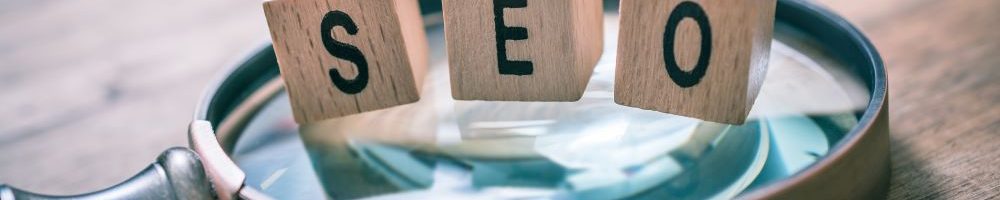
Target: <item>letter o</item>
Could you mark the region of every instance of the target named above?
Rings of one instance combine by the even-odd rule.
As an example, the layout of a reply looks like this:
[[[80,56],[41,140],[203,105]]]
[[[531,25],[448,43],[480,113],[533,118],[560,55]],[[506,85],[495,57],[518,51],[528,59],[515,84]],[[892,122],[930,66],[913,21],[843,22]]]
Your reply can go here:
[[[707,16],[701,6],[696,3],[685,1],[676,6],[669,16],[666,26],[664,35],[663,44],[664,59],[666,66],[666,70],[670,78],[679,86],[683,88],[687,88],[692,87],[700,83],[701,79],[706,75],[712,50],[712,36],[710,24]],[[679,24],[685,18],[691,18],[697,22],[700,29],[701,37],[701,47],[698,61],[694,68],[690,71],[683,71],[679,66],[676,60],[674,49],[674,42]]]

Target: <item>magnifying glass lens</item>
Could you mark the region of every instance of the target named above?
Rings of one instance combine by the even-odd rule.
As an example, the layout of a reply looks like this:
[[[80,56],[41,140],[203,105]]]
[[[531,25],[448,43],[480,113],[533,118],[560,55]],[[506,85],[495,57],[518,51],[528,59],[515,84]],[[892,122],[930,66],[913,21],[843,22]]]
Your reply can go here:
[[[747,123],[742,125],[726,125],[617,105],[613,99],[617,16],[608,13],[605,21],[607,29],[604,56],[596,68],[583,98],[575,102],[524,102],[456,101],[451,98],[443,44],[443,32],[440,27],[430,29],[432,63],[419,102],[301,126],[292,121],[287,94],[280,94],[255,115],[235,145],[232,157],[247,174],[246,185],[278,198],[393,199],[419,198],[589,199],[687,199],[728,198],[787,177],[808,167],[823,157],[858,121],[857,114],[864,110],[870,94],[859,81],[852,79],[838,62],[793,28],[777,23],[767,77]]]

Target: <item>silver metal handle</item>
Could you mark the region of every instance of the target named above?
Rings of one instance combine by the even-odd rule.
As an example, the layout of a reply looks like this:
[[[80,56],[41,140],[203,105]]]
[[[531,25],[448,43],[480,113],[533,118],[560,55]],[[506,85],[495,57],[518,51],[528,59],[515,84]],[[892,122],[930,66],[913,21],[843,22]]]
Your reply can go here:
[[[212,187],[206,175],[199,157],[189,149],[181,147],[174,147],[163,152],[156,161],[138,174],[123,182],[109,188],[90,193],[68,196],[55,196],[32,193],[5,185],[0,185],[0,200],[14,200],[61,199],[93,199],[97,200],[112,199],[213,199]]]

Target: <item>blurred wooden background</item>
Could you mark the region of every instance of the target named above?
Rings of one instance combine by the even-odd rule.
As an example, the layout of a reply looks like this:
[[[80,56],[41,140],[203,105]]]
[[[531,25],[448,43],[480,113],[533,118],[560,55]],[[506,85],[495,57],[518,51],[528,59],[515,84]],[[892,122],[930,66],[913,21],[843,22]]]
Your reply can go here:
[[[110,0],[69,1],[44,0],[0,0],[0,167],[0,181],[28,190],[52,194],[72,194],[97,190],[124,180],[151,163],[162,150],[172,146],[187,146],[185,130],[202,90],[218,70],[239,60],[243,54],[261,45],[269,39],[260,1],[212,1],[190,0],[160,1]],[[890,197],[894,199],[981,199],[1000,198],[1000,105],[1000,24],[1000,0],[941,1],[927,0],[818,0],[862,28],[885,58],[889,69],[893,175]]]

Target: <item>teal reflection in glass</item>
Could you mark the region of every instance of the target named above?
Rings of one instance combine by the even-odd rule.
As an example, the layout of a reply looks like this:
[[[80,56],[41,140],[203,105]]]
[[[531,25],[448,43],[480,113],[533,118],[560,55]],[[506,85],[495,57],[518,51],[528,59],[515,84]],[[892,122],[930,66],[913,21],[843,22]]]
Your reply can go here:
[[[287,96],[281,94],[257,114],[237,143],[232,157],[247,174],[247,185],[281,199],[612,199],[727,199],[749,190],[794,175],[821,159],[857,122],[857,114],[867,102],[867,91],[832,59],[806,37],[790,28],[777,24],[769,71],[748,123],[736,127],[618,105],[613,102],[613,75],[615,60],[617,17],[613,14],[606,17],[606,48],[583,98],[576,102],[511,102],[455,101],[451,98],[441,27],[429,29],[433,62],[422,89],[422,99],[417,103],[325,121],[300,127],[292,121]]]

